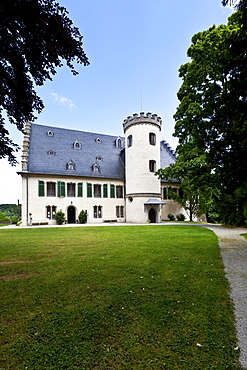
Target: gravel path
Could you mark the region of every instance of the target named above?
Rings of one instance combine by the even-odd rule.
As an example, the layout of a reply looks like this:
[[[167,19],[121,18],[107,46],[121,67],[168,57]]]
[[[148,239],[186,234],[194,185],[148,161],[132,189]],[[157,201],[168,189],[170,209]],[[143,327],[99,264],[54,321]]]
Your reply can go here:
[[[239,234],[247,233],[247,229],[243,228],[238,228],[230,229],[222,227],[206,227],[210,229],[218,236],[222,256],[227,278],[230,284],[231,290],[230,295],[234,302],[235,308],[236,327],[238,339],[238,343],[240,350],[240,362],[243,368],[247,370],[247,240]]]

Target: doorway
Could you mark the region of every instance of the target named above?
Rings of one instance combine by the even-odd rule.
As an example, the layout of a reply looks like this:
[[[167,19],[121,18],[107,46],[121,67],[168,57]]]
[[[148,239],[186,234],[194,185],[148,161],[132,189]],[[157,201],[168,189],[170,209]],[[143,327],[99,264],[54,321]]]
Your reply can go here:
[[[75,207],[71,206],[69,208],[68,206],[67,213],[67,223],[74,223],[76,222]]]
[[[156,213],[154,209],[152,208],[149,210],[148,217],[151,223],[156,223]]]

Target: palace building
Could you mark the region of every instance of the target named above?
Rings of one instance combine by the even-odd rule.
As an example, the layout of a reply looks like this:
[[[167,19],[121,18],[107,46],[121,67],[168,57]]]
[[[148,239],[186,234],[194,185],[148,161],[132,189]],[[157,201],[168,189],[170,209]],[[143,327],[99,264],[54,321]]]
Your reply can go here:
[[[165,168],[176,161],[175,154],[165,141],[160,141],[160,134],[162,123],[161,118],[154,114],[142,112],[129,117],[123,121],[123,136],[115,136],[62,128],[27,123],[23,144],[22,161],[22,169],[19,173],[22,177],[22,225],[29,225],[31,215],[33,224],[55,224],[55,213],[61,210],[65,213],[66,223],[77,223],[79,214],[82,210],[87,211],[87,223],[93,223],[103,222],[158,223],[168,219],[168,213],[176,215],[183,212],[178,204],[169,198],[168,192],[169,186],[179,190],[179,185],[169,183],[159,180],[154,172],[160,168]]]

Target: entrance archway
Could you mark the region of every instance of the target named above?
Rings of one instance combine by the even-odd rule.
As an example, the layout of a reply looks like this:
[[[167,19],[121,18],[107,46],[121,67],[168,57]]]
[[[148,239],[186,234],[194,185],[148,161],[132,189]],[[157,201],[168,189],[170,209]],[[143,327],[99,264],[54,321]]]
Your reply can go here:
[[[75,207],[71,206],[69,208],[68,206],[67,213],[67,223],[75,223],[76,221],[76,216]]]
[[[152,208],[149,210],[148,217],[151,223],[156,223],[156,211]]]

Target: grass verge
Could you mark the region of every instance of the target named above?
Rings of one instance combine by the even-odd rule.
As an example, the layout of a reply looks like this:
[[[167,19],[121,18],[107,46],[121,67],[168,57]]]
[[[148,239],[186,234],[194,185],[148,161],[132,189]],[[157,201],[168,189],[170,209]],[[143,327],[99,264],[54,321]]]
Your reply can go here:
[[[2,332],[1,330],[0,369],[46,369],[189,369],[240,369],[233,318],[233,308],[229,296],[229,286],[225,277],[216,235],[205,228],[189,226],[148,226],[22,229],[0,230],[0,260],[1,276],[0,280],[2,295],[0,305]]]

